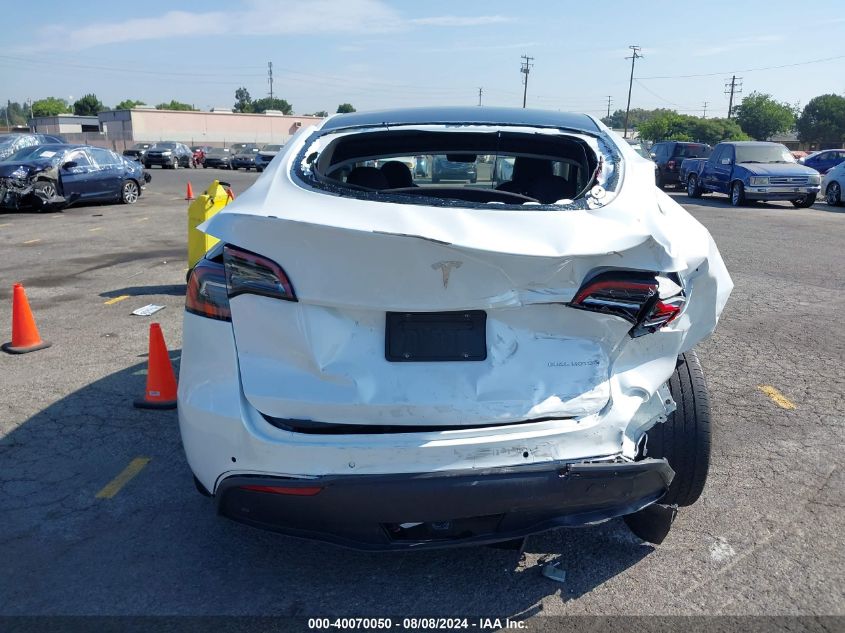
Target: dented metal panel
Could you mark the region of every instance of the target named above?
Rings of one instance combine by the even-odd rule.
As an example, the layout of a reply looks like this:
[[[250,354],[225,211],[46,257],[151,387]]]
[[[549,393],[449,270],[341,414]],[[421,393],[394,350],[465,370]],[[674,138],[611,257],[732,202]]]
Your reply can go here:
[[[249,190],[201,228],[221,240],[272,258],[284,268],[297,292],[297,304],[247,294],[232,298],[231,305],[241,384],[248,405],[269,416],[354,424],[428,425],[482,425],[502,422],[554,418],[557,425],[571,425],[579,440],[566,445],[532,443],[531,454],[556,459],[574,456],[623,454],[633,459],[641,433],[666,417],[674,405],[661,388],[674,370],[676,357],[712,332],[733,285],[710,234],[678,204],[654,187],[652,165],[598,126],[599,133],[578,135],[602,158],[598,184],[580,199],[533,207],[455,202],[428,205],[408,204],[401,197],[340,194],[309,181],[308,158],[328,140],[320,131],[296,136]],[[658,332],[638,338],[628,336],[630,324],[616,316],[578,311],[567,305],[591,272],[610,268],[676,273],[688,299],[680,316]],[[472,363],[390,363],[384,359],[385,312],[470,310],[487,311],[488,359]],[[397,466],[383,453],[370,465],[384,473]],[[472,464],[477,457],[456,454],[450,463]],[[560,130],[524,128],[539,134],[560,134]]]

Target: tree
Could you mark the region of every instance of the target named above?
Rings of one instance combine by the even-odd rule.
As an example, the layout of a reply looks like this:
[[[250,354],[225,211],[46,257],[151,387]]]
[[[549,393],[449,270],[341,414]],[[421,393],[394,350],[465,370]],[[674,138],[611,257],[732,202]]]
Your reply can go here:
[[[336,113],[347,113],[356,112],[356,110],[351,104],[347,103],[343,103],[338,106]]]
[[[630,128],[638,128],[640,124],[644,123],[658,116],[665,114],[675,112],[673,110],[661,108],[650,110],[639,108],[634,108],[630,110],[628,124]],[[602,122],[609,127],[618,129],[623,128],[625,120],[625,109],[618,109],[609,117],[602,117]]]
[[[119,103],[115,106],[115,110],[128,110],[142,105],[146,105],[146,103],[139,100],[125,99]]]
[[[69,111],[67,102],[63,99],[53,97],[49,97],[44,99],[38,100],[31,104],[32,115],[35,117],[55,116]]]
[[[752,91],[735,109],[736,119],[743,131],[756,140],[767,140],[776,134],[792,130],[795,124],[795,118],[792,107],[788,104],[776,101],[770,95]]]
[[[834,145],[840,145],[845,139],[845,97],[834,94],[826,94],[812,98],[804,108],[797,122],[797,130],[799,139],[804,142]]]
[[[90,93],[77,100],[73,105],[74,114],[81,116],[96,116],[98,113],[107,109],[105,105],[99,100],[95,94]]]
[[[0,109],[0,123],[11,126],[26,126],[29,113],[28,107],[24,104],[16,102],[7,101],[7,105]]]
[[[246,87],[239,87],[235,92],[236,102],[233,107],[233,112],[246,113],[252,112],[254,111],[252,99]]]
[[[324,117],[324,118],[329,116],[328,112],[324,110],[321,110],[316,112],[311,116],[320,117]]]
[[[157,110],[169,110],[190,111],[194,111],[195,109],[193,105],[180,102],[172,100],[168,103],[161,103],[155,106]]]
[[[707,119],[679,114],[675,112],[667,111],[640,125],[638,129],[639,136],[647,140],[656,141],[674,140],[681,141],[694,141],[713,145],[724,140],[748,140],[747,136],[735,121],[726,119]]]
[[[274,110],[281,111],[283,114],[288,115],[292,114],[293,108],[290,103],[283,99],[265,97],[267,98],[257,99],[252,103],[253,111],[257,113],[262,113],[268,110]]]

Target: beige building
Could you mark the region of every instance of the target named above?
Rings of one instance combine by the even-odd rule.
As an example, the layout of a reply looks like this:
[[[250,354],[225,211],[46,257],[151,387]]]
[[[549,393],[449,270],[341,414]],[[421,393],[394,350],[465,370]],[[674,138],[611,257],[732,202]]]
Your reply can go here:
[[[158,110],[151,108],[137,108],[130,110],[106,111],[99,114],[99,123],[105,137],[117,150],[136,142],[169,140],[182,142],[191,145],[225,146],[240,142],[252,142],[260,144],[276,143],[283,144],[302,127],[310,126],[322,121],[321,117],[272,114],[244,114],[221,111],[210,112],[190,111]]]
[[[75,134],[90,133],[99,134],[100,130],[99,120],[97,116],[79,116],[71,114],[62,114],[54,116],[35,117],[30,120],[30,130],[37,133],[66,135]]]

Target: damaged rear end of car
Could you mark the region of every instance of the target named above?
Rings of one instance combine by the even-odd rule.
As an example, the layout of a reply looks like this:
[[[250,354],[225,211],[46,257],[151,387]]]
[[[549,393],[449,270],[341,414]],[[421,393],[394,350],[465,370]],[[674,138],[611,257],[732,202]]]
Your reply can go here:
[[[254,525],[359,547],[385,549],[493,542],[559,526],[584,525],[635,513],[666,497],[677,465],[648,449],[649,431],[674,419],[677,396],[671,383],[693,346],[713,330],[732,284],[708,231],[653,185],[653,167],[589,116],[514,110],[443,108],[333,116],[316,129],[299,133],[252,187],[203,227],[222,242],[190,273],[179,398],[180,421],[187,458],[201,488],[216,496],[221,514]],[[444,184],[418,169],[422,164],[464,164],[472,177]],[[674,500],[691,502],[700,490]]]

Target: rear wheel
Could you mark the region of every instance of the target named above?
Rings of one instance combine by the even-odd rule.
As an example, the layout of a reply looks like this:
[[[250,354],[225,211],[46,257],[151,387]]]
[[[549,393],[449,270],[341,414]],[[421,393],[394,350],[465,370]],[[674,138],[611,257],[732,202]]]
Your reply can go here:
[[[809,194],[803,197],[792,201],[793,206],[797,208],[809,208],[815,203],[816,199],[816,194]]]
[[[663,504],[691,505],[700,497],[705,484],[709,468],[711,445],[711,424],[709,398],[701,364],[695,352],[689,351],[679,357],[675,371],[669,381],[669,388],[677,407],[664,423],[658,423],[648,431],[647,457],[666,458],[676,475],[667,493],[659,502]]]
[[[731,204],[736,207],[741,206],[745,203],[746,200],[744,191],[744,187],[742,183],[738,181],[733,183],[731,190]]]
[[[699,184],[697,176],[691,174],[687,181],[687,193],[688,197],[693,198],[700,198],[702,194],[701,188]]]

